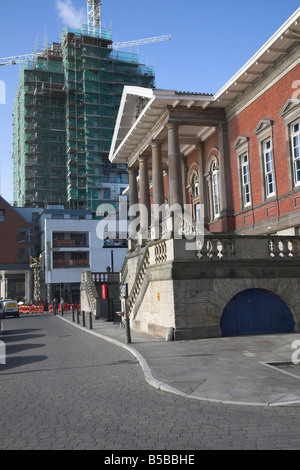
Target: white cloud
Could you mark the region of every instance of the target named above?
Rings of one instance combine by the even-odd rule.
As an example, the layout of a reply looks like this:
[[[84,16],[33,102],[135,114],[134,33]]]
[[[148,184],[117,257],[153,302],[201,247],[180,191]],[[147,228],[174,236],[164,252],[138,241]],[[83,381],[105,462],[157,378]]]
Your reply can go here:
[[[57,0],[56,3],[56,10],[57,8],[59,18],[63,21],[64,25],[66,25],[74,28],[78,28],[81,26],[82,22],[82,10],[76,9],[73,4],[71,0]]]

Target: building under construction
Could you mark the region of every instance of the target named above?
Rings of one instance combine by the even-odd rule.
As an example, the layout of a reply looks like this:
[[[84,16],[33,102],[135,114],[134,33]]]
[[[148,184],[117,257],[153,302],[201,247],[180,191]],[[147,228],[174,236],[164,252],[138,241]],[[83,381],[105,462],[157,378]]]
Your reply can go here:
[[[70,209],[87,209],[94,212],[103,201],[116,201],[120,192],[129,184],[125,165],[113,165],[108,161],[108,157],[116,118],[124,85],[134,85],[149,88],[154,88],[154,68],[139,64],[138,55],[113,49],[111,31],[100,27],[83,26],[79,29],[66,27],[62,33],[59,42],[44,47],[42,51],[23,64],[14,104],[13,119],[14,202],[18,205],[43,207],[49,204],[62,205]]]

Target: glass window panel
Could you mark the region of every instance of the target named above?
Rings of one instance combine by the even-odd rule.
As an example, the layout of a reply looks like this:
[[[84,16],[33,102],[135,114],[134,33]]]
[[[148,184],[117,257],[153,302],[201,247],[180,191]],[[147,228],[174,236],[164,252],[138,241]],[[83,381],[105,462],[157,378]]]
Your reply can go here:
[[[300,168],[299,170],[300,160],[300,121],[291,126],[292,135],[291,136],[292,154],[294,173],[294,183],[297,187],[300,183]]]
[[[220,201],[219,180],[219,174],[217,168],[216,162],[213,162],[212,167],[212,189],[213,193],[212,195],[213,201],[214,217],[218,216],[220,212]]]
[[[242,181],[243,205],[245,206],[249,205],[251,201],[250,194],[250,177],[248,161],[248,155],[246,154],[241,156],[241,161]]]

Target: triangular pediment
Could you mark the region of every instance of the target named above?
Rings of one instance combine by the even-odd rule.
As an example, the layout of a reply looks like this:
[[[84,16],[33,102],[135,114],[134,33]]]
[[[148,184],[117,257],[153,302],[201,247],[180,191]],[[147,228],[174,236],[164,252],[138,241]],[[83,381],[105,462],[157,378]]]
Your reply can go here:
[[[236,149],[242,145],[248,142],[249,142],[250,138],[250,137],[243,135],[239,135],[234,144],[233,147]]]
[[[152,89],[143,88],[134,86],[124,86],[123,92],[120,105],[113,136],[110,155],[117,149],[131,129],[139,119],[144,110],[153,98],[153,93]]]
[[[283,117],[293,111],[298,107],[300,108],[300,99],[296,98],[289,98],[285,103],[279,114]]]
[[[261,119],[256,127],[254,131],[254,134],[258,134],[269,127],[273,125],[274,121],[269,119]]]

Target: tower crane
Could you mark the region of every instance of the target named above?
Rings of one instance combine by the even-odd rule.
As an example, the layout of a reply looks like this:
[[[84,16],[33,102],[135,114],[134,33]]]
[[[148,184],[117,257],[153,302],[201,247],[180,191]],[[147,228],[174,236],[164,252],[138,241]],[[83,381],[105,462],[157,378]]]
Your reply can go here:
[[[89,30],[92,29],[97,28],[101,28],[101,9],[102,1],[100,0],[87,0],[87,18]]]
[[[87,0],[87,12],[88,32],[93,33],[101,28],[101,10],[102,0]],[[124,42],[116,42],[108,46],[109,48],[113,49],[118,49],[130,47],[137,46],[169,40],[171,39],[171,35],[163,35],[154,37],[135,40]],[[27,54],[15,56],[12,56],[4,58],[0,58],[0,66],[7,65],[15,65],[19,63],[22,63],[27,60],[31,60],[35,59],[39,56],[43,56],[43,52],[34,52],[31,54]]]
[[[164,36],[160,36],[149,38],[147,38],[125,42],[116,42],[113,46],[109,46],[112,48],[117,49],[135,46],[143,45],[158,42],[169,40],[171,40],[171,35],[162,35]]]

